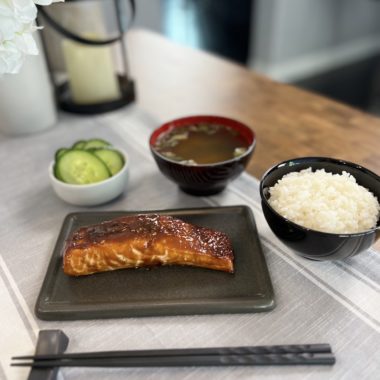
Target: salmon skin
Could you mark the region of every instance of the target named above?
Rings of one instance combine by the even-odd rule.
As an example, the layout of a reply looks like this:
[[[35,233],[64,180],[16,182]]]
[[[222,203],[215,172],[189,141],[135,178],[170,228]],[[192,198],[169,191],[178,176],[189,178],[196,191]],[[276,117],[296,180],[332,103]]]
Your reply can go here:
[[[80,228],[67,240],[63,260],[63,270],[67,275],[79,276],[125,268],[149,267],[163,265],[185,265],[205,268],[233,273],[234,269],[233,262],[234,256],[231,242],[227,234],[207,228],[196,226],[170,216],[150,214],[142,214],[140,215],[119,217],[115,219],[98,224]]]

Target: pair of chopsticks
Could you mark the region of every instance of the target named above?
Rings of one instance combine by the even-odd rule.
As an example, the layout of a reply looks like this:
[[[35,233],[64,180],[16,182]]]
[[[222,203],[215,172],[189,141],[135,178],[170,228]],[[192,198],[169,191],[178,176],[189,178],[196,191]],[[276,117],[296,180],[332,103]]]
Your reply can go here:
[[[51,367],[155,367],[201,366],[273,365],[331,365],[335,363],[335,358],[329,344],[312,344],[308,345],[291,345],[232,347],[152,350],[94,352],[42,355],[13,357],[11,366],[17,366],[42,368]]]

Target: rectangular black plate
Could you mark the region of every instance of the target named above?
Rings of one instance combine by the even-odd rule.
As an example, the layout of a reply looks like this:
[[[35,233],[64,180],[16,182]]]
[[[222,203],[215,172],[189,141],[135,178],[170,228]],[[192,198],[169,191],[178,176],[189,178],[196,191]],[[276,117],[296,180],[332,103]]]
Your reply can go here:
[[[274,308],[274,298],[272,286],[265,260],[261,247],[252,211],[246,206],[131,212],[80,212],[67,215],[64,221],[37,301],[35,311],[38,318],[46,320],[66,320],[152,316],[228,313],[241,313],[265,311]],[[191,223],[225,232],[231,238],[235,257],[235,273],[231,274],[202,268],[175,266],[119,270],[75,278],[64,274],[62,268],[62,258],[65,241],[72,232],[82,226],[94,224],[117,217],[139,213],[152,213],[170,215]]]

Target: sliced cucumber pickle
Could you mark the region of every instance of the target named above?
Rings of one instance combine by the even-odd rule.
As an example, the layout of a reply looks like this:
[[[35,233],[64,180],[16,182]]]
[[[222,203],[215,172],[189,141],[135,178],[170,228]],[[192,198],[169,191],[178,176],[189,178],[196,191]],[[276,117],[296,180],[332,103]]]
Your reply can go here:
[[[72,149],[64,153],[56,162],[54,168],[54,173],[56,177],[64,182],[71,184],[88,184],[102,181],[110,177],[111,173],[104,162],[92,153],[84,150]]]
[[[74,149],[83,149],[86,143],[86,141],[84,140],[80,140],[76,142],[75,142],[72,147]]]
[[[61,148],[57,150],[55,154],[55,160],[57,161],[63,154],[69,150],[70,149],[65,148]]]
[[[98,148],[111,147],[111,144],[108,142],[102,139],[91,139],[86,141],[84,146],[81,148],[86,150],[94,148]]]
[[[116,150],[110,149],[96,149],[91,152],[95,155],[105,163],[112,175],[114,175],[120,171],[124,165],[124,159],[120,152]]]

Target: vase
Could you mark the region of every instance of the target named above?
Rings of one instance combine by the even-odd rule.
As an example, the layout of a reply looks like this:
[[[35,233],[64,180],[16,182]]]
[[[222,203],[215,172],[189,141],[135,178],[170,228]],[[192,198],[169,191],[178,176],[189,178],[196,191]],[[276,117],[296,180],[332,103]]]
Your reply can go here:
[[[35,33],[34,37],[39,48],[39,55],[35,56],[26,56],[23,66],[18,74],[5,74],[0,79],[0,132],[9,135],[14,135],[29,134],[41,131],[54,126],[57,120],[56,108],[53,94],[53,90],[50,79],[39,35]]]

